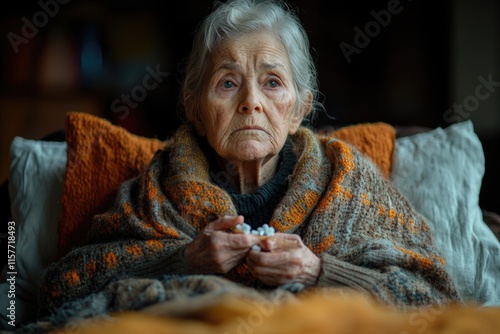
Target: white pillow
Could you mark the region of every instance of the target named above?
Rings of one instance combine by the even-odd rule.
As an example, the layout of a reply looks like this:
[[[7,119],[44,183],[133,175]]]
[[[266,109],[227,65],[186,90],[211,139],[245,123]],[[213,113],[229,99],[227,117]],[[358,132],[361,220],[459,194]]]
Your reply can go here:
[[[55,260],[57,243],[60,208],[64,174],[66,166],[66,150],[67,146],[65,142],[53,142],[32,140],[16,137],[11,144],[10,157],[9,191],[13,221],[16,223],[16,265],[17,269],[16,284],[16,324],[34,320],[37,314],[37,301],[42,273],[46,266]],[[1,297],[0,302],[0,324],[5,327],[8,320],[5,313],[10,299]],[[8,284],[4,282],[0,284],[0,295],[7,296]]]
[[[394,185],[404,194],[417,210],[427,218],[429,226],[433,232],[437,246],[442,252],[447,262],[447,268],[455,281],[460,294],[464,301],[471,301],[484,306],[500,306],[500,243],[493,233],[484,222],[478,202],[485,165],[484,155],[481,143],[474,130],[471,120],[451,125],[446,128],[438,128],[428,132],[398,139],[396,143],[392,174],[391,178]]]

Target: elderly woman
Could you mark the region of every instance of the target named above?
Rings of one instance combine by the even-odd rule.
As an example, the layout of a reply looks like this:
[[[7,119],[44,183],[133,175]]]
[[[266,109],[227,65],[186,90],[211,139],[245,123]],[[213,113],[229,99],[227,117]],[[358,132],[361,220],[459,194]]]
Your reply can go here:
[[[111,210],[93,218],[88,244],[74,250],[48,270],[44,278],[41,305],[52,311],[65,302],[99,291],[112,282],[125,278],[155,278],[171,275],[221,276],[243,285],[267,289],[293,283],[306,287],[345,287],[366,292],[386,303],[402,307],[408,307],[447,303],[457,299],[457,292],[432,241],[430,232],[424,220],[368,159],[353,147],[340,140],[319,137],[301,123],[319,106],[315,68],[309,50],[307,35],[294,14],[282,3],[274,1],[234,0],[220,5],[205,20],[198,30],[188,64],[183,89],[186,123],[175,133],[172,145],[156,154],[149,166],[140,176],[124,183]],[[244,223],[255,230],[266,224],[276,231],[275,236],[265,239],[252,233],[232,233]]]

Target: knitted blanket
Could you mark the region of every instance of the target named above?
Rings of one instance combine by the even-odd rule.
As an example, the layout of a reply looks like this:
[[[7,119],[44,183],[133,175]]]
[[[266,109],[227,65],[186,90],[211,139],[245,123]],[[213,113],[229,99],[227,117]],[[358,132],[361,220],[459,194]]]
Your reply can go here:
[[[334,287],[345,286],[368,293],[381,301],[404,309],[423,306],[443,304],[459,299],[454,285],[444,268],[444,261],[435,247],[429,230],[423,217],[416,212],[405,198],[382,176],[377,168],[357,150],[341,140],[326,136],[318,136],[306,128],[302,128],[291,138],[298,161],[289,180],[289,189],[275,211],[269,224],[279,233],[297,233],[309,248],[322,259],[322,269],[316,285]],[[138,177],[124,183],[111,210],[94,218],[87,245],[74,250],[49,268],[43,280],[40,305],[46,309],[42,313],[54,312],[62,305],[100,291],[119,279],[136,278],[157,278],[167,274],[187,275],[182,256],[184,248],[206,224],[224,215],[238,214],[228,194],[211,182],[208,162],[198,143],[198,138],[191,127],[182,126],[176,134],[171,149],[159,151],[145,172]],[[268,289],[254,278],[244,263],[227,273],[226,278],[245,286],[261,289]]]
[[[291,334],[313,333],[318,334],[336,333],[340,334],[355,333],[371,334],[388,333],[467,333],[486,334],[495,333],[500,327],[499,309],[479,307],[475,305],[455,305],[424,308],[407,312],[386,307],[361,293],[331,288],[318,288],[295,294],[284,288],[261,292],[228,281],[220,277],[210,276],[167,277],[159,279],[129,279],[109,284],[105,290],[66,304],[48,319],[22,328],[22,332],[101,334],[172,333],[195,334],[245,333],[264,334],[284,333]]]
[[[387,307],[366,295],[349,290],[330,288],[314,288],[297,293],[301,284],[293,284],[266,291],[260,291],[237,284],[218,276],[165,276],[158,279],[126,279],[109,284],[104,290],[65,304],[47,318],[5,333],[90,333],[94,334],[155,333],[283,333],[422,333],[425,329],[425,333],[493,333],[500,325],[499,308],[482,308],[475,305],[457,305],[429,307],[407,312]]]
[[[264,303],[277,307],[282,304],[296,299],[294,293],[303,289],[301,284],[291,284],[267,291],[260,291],[237,284],[221,277],[205,275],[191,275],[187,276],[167,275],[157,279],[135,278],[119,280],[108,285],[102,290],[65,303],[51,314],[42,318],[35,322],[16,328],[12,333],[18,332],[25,333],[46,333],[59,330],[63,332],[67,331],[74,332],[85,324],[112,321],[114,316],[125,311],[139,311],[146,314],[174,317],[184,317],[191,316],[202,310],[220,305],[222,300],[229,297],[256,303]]]

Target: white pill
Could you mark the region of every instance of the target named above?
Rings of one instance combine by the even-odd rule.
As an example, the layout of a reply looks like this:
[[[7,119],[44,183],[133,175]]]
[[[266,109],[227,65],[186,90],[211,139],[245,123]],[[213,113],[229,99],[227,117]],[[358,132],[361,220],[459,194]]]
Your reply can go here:
[[[252,248],[252,250],[259,252],[261,251],[261,248],[257,245],[253,245]]]

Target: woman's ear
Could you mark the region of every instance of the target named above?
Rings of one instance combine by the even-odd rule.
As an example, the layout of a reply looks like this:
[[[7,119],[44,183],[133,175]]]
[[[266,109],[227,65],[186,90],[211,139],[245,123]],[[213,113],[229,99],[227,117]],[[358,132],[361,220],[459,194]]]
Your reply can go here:
[[[291,117],[289,129],[289,134],[294,134],[298,129],[302,123],[303,119],[311,112],[312,108],[312,103],[313,97],[312,93],[309,90],[307,93],[307,98],[305,102],[300,106],[299,107],[297,111],[293,113]]]
[[[201,136],[205,135],[205,130],[203,124],[203,123],[199,117],[199,113],[197,109],[196,104],[192,95],[188,94],[184,94],[184,105],[187,119],[190,122],[194,125],[199,135]]]

